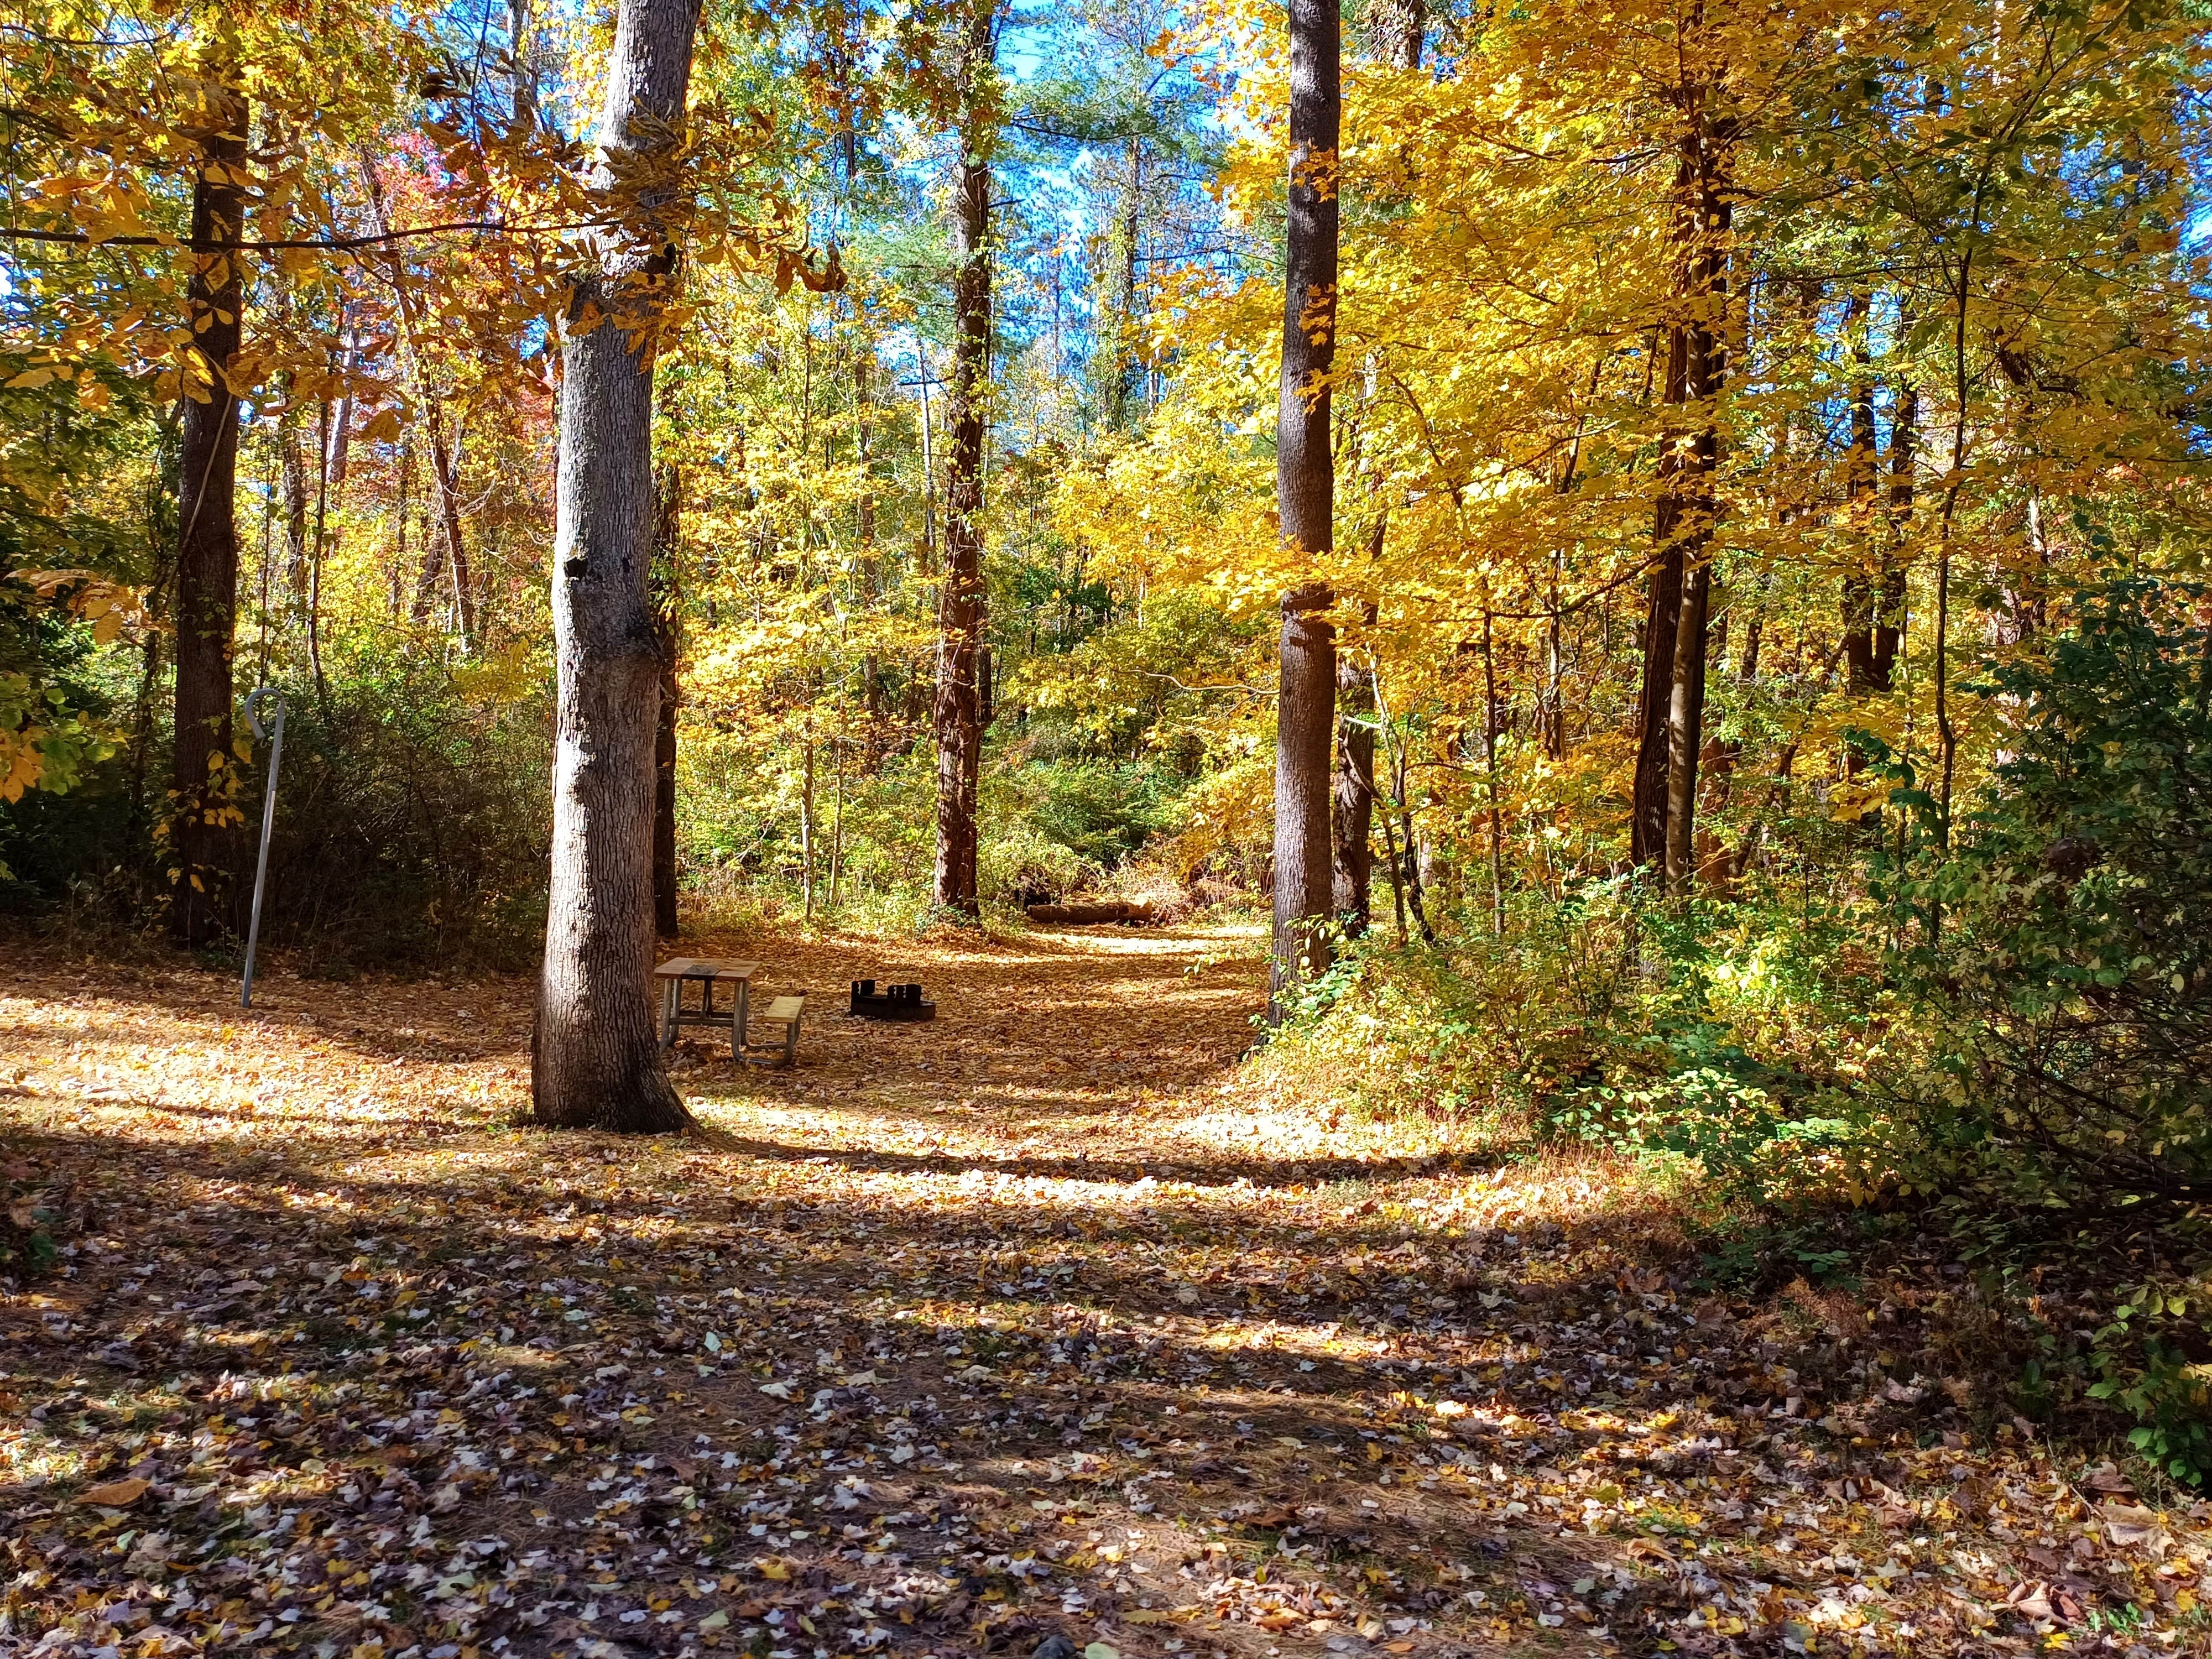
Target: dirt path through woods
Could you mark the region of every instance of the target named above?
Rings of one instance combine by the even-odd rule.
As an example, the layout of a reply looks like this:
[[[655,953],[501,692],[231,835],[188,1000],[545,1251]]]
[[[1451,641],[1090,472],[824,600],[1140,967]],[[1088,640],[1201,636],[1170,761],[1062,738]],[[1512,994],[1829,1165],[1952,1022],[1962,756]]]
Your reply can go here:
[[[1649,1192],[1600,1164],[1498,1158],[1437,1127],[1371,1125],[1269,1099],[1237,1066],[1261,993],[1256,935],[1115,929],[916,945],[709,936],[682,949],[763,958],[763,990],[812,993],[797,1071],[738,1070],[703,1033],[689,1036],[678,1069],[714,1146],[525,1130],[529,986],[515,980],[316,982],[271,973],[242,1015],[230,981],[168,958],[114,967],[17,947],[0,982],[0,1152],[19,1250],[35,1209],[64,1254],[52,1272],[1,1263],[0,1535],[11,1562],[0,1654],[297,1653],[437,1659],[750,1650],[768,1659],[1036,1652],[1056,1635],[1135,1659],[1195,1656],[2027,1651],[2062,1632],[2075,1650],[2202,1651],[2203,1512],[2155,1511],[2118,1477],[2051,1456],[1906,1340],[1910,1297],[1811,1291],[1771,1306],[1705,1295]],[[941,1008],[933,1025],[882,1025],[835,1012],[855,976],[922,980]]]

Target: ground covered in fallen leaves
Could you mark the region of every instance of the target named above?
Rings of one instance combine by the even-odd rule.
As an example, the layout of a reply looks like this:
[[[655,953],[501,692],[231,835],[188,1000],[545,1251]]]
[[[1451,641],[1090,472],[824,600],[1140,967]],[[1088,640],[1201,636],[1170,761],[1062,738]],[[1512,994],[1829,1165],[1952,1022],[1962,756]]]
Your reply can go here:
[[[2206,1509],[2138,1494],[2118,1468],[2039,1440],[1952,1376],[1922,1321],[1970,1296],[1963,1266],[1937,1262],[1852,1293],[1797,1285],[1764,1303],[1701,1293],[1663,1202],[1626,1170],[1486,1144],[1448,1126],[1374,1125],[1268,1098],[1238,1066],[1262,992],[1256,938],[1217,930],[1102,931],[900,945],[708,936],[684,950],[761,957],[763,991],[812,991],[795,1071],[737,1067],[708,1033],[687,1033],[676,1074],[714,1139],[637,1141],[518,1127],[527,1095],[528,985],[507,980],[316,981],[268,972],[244,1014],[231,981],[179,958],[83,962],[18,943],[0,980],[0,1151],[16,1241],[48,1236],[59,1255],[0,1264],[0,1654],[282,1654],[423,1659],[736,1652],[781,1659],[868,1655],[1228,1659],[1385,1654],[2205,1652]],[[846,980],[922,981],[940,1009],[933,1024],[884,1025],[839,1012]]]

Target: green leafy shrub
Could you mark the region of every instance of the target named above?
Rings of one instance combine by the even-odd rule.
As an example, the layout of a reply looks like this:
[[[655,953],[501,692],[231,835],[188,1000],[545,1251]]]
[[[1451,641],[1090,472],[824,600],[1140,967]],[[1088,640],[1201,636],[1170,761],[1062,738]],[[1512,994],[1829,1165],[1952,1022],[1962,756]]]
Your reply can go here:
[[[2005,759],[1958,834],[1955,848],[1898,890],[1922,921],[1916,943],[1893,966],[1925,1030],[1923,1062],[1893,1079],[1914,1125],[1911,1163],[1918,1185],[1938,1189],[1964,1181],[2033,1204],[2123,1206],[2152,1200],[2187,1206],[2212,1194],[2212,659],[2204,630],[2188,623],[2200,590],[2130,580],[2078,598],[2074,629],[2051,639],[2045,653],[1994,668],[1978,690],[2004,725]]]
[[[517,967],[532,960],[542,941],[550,838],[550,702],[534,680],[515,695],[483,696],[433,660],[376,647],[325,650],[327,696],[305,674],[272,674],[288,704],[286,738],[263,925],[264,942],[300,948],[323,971],[456,959]],[[9,895],[15,906],[95,933],[157,924],[167,889],[161,849],[153,834],[166,776],[166,738],[157,724],[143,744],[97,766],[67,795],[36,791],[0,811],[0,845],[19,878]],[[248,819],[234,898],[241,927],[268,750],[256,743],[242,781]]]
[[[2186,1284],[2148,1282],[2125,1293],[2111,1322],[2095,1337],[2092,1355],[2101,1378],[2087,1392],[2131,1415],[2136,1423],[2129,1443],[2171,1477],[2199,1486],[2212,1480],[2212,1275],[2208,1273]]]

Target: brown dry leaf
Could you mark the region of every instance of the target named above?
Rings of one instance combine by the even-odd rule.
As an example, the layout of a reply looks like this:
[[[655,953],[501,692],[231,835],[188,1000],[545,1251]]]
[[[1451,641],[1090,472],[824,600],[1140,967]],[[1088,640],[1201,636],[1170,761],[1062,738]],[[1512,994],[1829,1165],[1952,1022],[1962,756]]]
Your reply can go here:
[[[241,1596],[268,1613],[272,1656],[330,1630],[397,1652],[432,1632],[389,1621],[388,1583],[437,1558],[441,1645],[596,1653],[674,1614],[730,1651],[864,1629],[875,1659],[919,1659],[985,1635],[1018,1655],[1056,1631],[1082,1652],[1081,1615],[1158,1633],[1237,1628],[1255,1641],[1371,1640],[1382,1654],[1511,1651],[1524,1634],[1595,1623],[1601,1595],[1624,1651],[1704,1651],[1708,1620],[1673,1599],[1690,1565],[1772,1628],[1823,1622],[1774,1547],[1852,1540],[1863,1580],[1940,1524],[1976,1591],[1954,1610],[1942,1580],[1882,1572],[1886,1613],[1964,1630],[2142,1596],[2150,1550],[2196,1560],[2206,1513],[2075,1507],[2134,1495],[2115,1469],[2074,1481],[2029,1440],[1989,1440],[1907,1357],[1933,1353],[1910,1274],[1869,1285],[1850,1346],[1834,1349],[1777,1295],[1699,1299],[1623,1170],[1559,1157],[1471,1181],[1455,1127],[1351,1118],[1269,1094],[1239,1062],[1261,966],[1183,980],[1201,935],[901,942],[704,935],[686,948],[768,961],[783,984],[921,979],[938,997],[933,1026],[882,1027],[832,1012],[808,1026],[793,1072],[736,1069],[708,1043],[687,1044],[685,1092],[718,1139],[662,1143],[526,1130],[528,986],[485,978],[325,985],[272,973],[269,1010],[240,1023],[234,985],[189,963],[94,976],[39,951],[0,994],[0,1029],[24,1031],[24,1092],[0,1097],[0,1132],[37,1137],[40,1188],[106,1216],[70,1279],[0,1307],[0,1415],[96,1468],[176,1482],[159,1534],[118,1557],[117,1509],[10,1486],[0,1445],[0,1534],[51,1526],[59,1536],[16,1616],[47,1628],[158,1580],[182,1643],[223,1652]],[[1076,1051],[1116,1057],[1100,1082],[1071,1085],[1041,1061]],[[295,1531],[222,1531],[258,1504],[299,1511]],[[1256,1530],[1297,1524],[1300,1547],[1262,1555]],[[2189,1612],[2186,1589],[2146,1615],[2154,1635]],[[1923,1395],[1906,1409],[1872,1398],[1889,1376]]]
[[[150,1484],[146,1479],[133,1477],[96,1486],[88,1489],[80,1495],[80,1502],[103,1507],[123,1508],[133,1504],[149,1489]]]
[[[2162,1559],[2172,1541],[2159,1512],[2143,1507],[2108,1501],[2100,1506],[2098,1513],[2104,1521],[2108,1535],[2116,1546],[2147,1550],[2156,1559]]]

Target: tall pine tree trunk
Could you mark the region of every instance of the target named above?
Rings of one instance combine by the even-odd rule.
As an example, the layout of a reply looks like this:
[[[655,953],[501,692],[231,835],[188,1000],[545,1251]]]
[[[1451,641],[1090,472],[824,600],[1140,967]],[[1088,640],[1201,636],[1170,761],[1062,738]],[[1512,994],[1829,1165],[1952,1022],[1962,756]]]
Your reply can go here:
[[[210,83],[193,137],[203,155],[194,189],[185,308],[193,334],[182,422],[179,554],[176,574],[173,854],[177,874],[171,929],[179,943],[199,946],[216,938],[232,917],[234,876],[243,845],[233,788],[233,648],[239,559],[234,511],[239,398],[228,376],[242,343],[243,255],[237,248],[210,246],[239,241],[245,229],[247,112],[244,97]]]
[[[977,801],[983,721],[978,670],[986,609],[981,562],[985,399],[988,392],[991,281],[989,154],[995,134],[995,101],[989,84],[996,40],[995,0],[972,0],[963,55],[962,128],[953,229],[955,343],[946,418],[948,434],[945,556],[939,607],[939,646],[934,709],[938,784],[934,903],[971,916],[980,915],[977,870]]]
[[[1329,380],[1334,349],[1339,220],[1335,174],[1340,117],[1340,22],[1337,0],[1290,0],[1291,71],[1284,337],[1278,424],[1278,499],[1281,535],[1293,568],[1307,574],[1284,595],[1279,653],[1279,728],[1274,825],[1274,915],[1270,1017],[1280,1020],[1285,992],[1326,964],[1327,942],[1320,928],[1332,908],[1331,780],[1336,672],[1334,629],[1326,615],[1334,598],[1322,571],[1333,550],[1334,471]]]
[[[698,16],[696,0],[622,0],[609,65],[592,189],[617,225],[600,234],[598,267],[574,285],[564,327],[553,604],[557,678],[550,915],[533,1041],[533,1107],[540,1123],[641,1133],[682,1128],[691,1121],[661,1066],[653,994],[654,738],[660,694],[661,655],[649,586],[654,512],[651,425],[655,334],[668,299],[674,262],[671,211],[680,196],[680,141]]]

